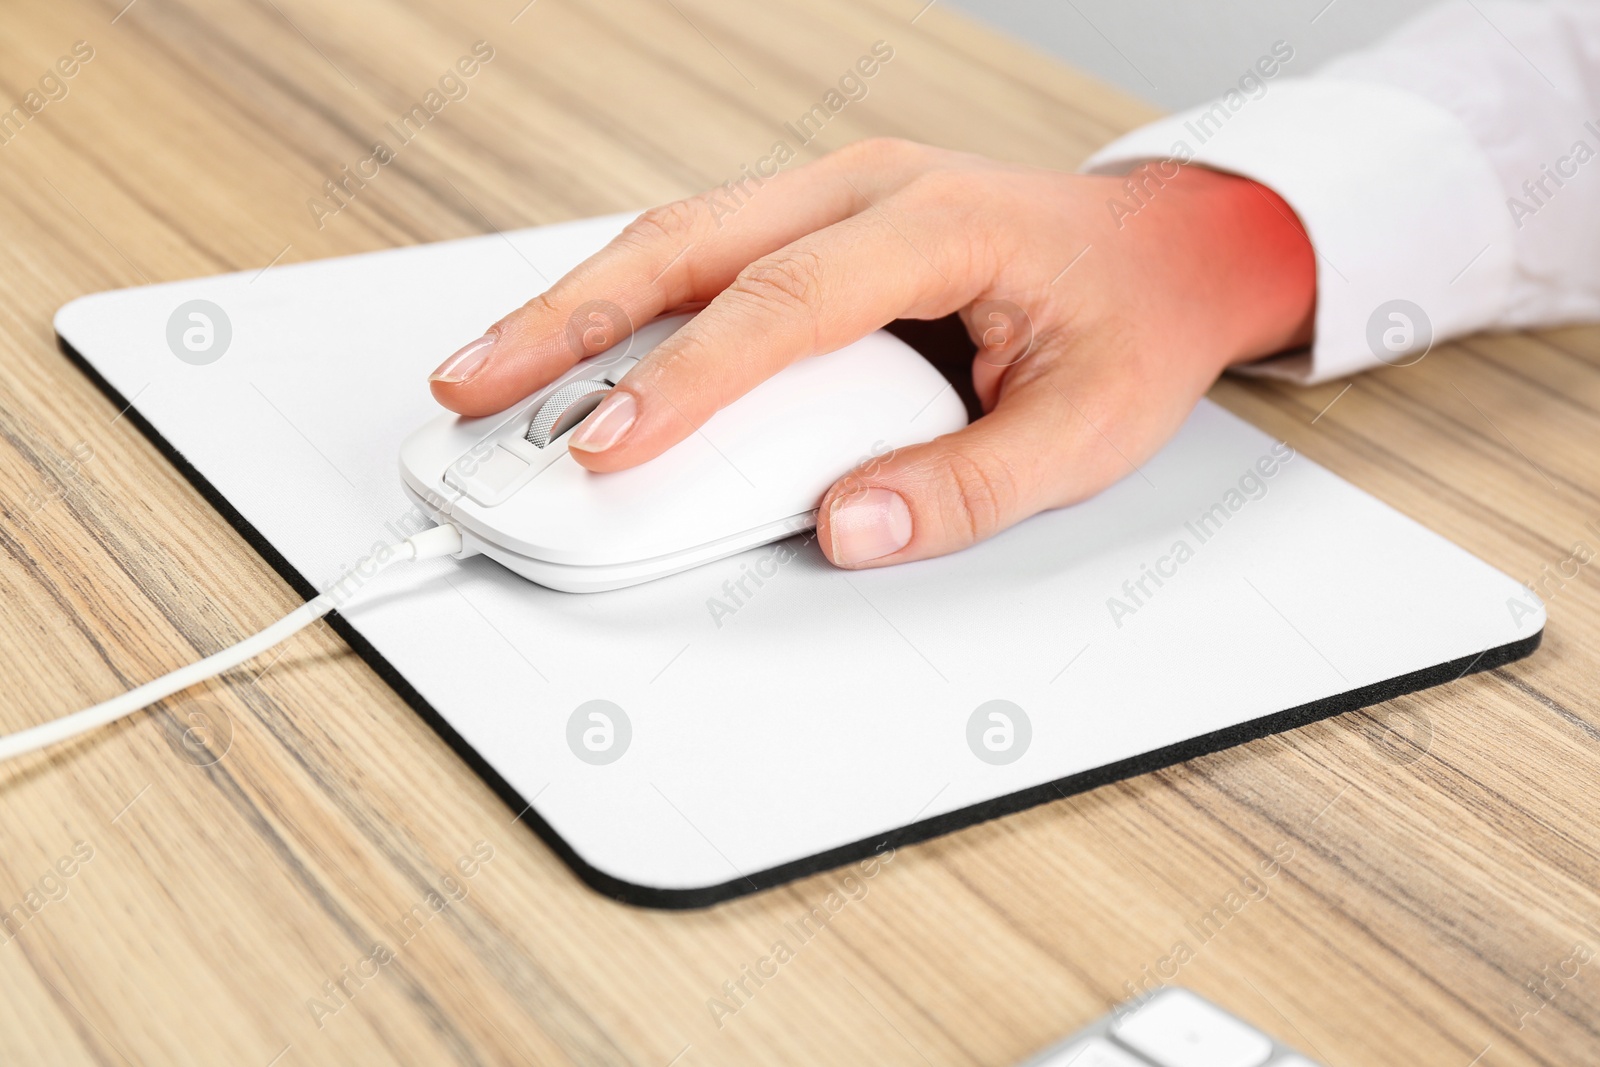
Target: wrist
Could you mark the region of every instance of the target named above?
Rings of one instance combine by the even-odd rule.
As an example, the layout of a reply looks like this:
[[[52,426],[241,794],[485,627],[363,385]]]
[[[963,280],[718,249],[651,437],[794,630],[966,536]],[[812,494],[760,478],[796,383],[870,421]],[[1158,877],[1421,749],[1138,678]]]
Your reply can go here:
[[[1222,363],[1217,370],[1306,346],[1312,340],[1316,293],[1316,258],[1307,234],[1289,205],[1272,190],[1246,178],[1185,164],[1168,184],[1179,194],[1172,200],[1183,209],[1164,213],[1170,228],[1164,239],[1180,273],[1176,280],[1193,298],[1188,307],[1208,328],[1214,343],[1209,346]]]
[[[1315,253],[1304,228],[1291,208],[1277,193],[1253,180],[1206,170],[1206,176],[1214,180],[1212,221],[1217,228],[1217,247],[1228,276],[1236,280],[1235,291],[1242,298],[1232,306],[1240,329],[1228,365],[1246,362],[1308,345],[1312,341],[1317,281]]]

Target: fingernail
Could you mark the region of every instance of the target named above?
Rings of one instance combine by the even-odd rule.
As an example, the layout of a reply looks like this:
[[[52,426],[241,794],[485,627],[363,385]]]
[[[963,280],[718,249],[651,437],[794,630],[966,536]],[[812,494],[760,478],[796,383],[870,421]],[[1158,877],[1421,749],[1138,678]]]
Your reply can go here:
[[[614,389],[574,432],[570,440],[569,448],[590,452],[601,452],[613,447],[637,420],[637,404],[632,394]]]
[[[873,487],[839,498],[830,509],[829,523],[834,563],[842,565],[852,565],[880,558],[902,549],[908,544],[912,534],[912,519],[908,508],[901,496],[891,490]]]
[[[493,334],[487,334],[463,347],[453,354],[430,375],[430,381],[449,383],[463,382],[483,366],[497,341]]]

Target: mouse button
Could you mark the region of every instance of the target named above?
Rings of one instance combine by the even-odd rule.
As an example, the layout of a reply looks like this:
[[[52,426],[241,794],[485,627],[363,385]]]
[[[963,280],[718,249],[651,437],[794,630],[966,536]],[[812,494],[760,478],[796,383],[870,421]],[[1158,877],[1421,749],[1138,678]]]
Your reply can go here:
[[[612,386],[610,382],[598,379],[582,379],[568,382],[557,389],[540,405],[525,434],[525,439],[536,447],[542,449],[569,430],[595,409]]]
[[[481,505],[492,506],[502,502],[522,482],[533,466],[525,459],[497,445],[480,452],[475,452],[453,464],[443,476],[446,483]]]
[[[499,437],[496,443],[501,448],[535,466],[543,466],[546,462],[543,452],[528,441],[522,433],[514,432]]]

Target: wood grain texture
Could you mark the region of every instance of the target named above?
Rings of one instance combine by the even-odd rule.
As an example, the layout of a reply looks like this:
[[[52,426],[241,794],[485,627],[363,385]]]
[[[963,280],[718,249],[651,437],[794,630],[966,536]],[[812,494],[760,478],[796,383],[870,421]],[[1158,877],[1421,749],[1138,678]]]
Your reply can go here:
[[[1596,827],[1600,592],[1587,569],[1554,593],[1545,645],[1531,660],[899,851],[831,921],[718,1025],[707,1005],[841,884],[837,871],[699,913],[654,913],[612,904],[584,888],[338,639],[319,628],[270,658],[62,751],[0,770],[0,1061],[31,1064],[574,1063],[1009,1063],[1108,1010],[1186,941],[1178,979],[1331,1065],[1580,1064],[1600,1045],[1600,963],[1556,979],[1577,945],[1600,946],[1600,831]],[[95,50],[67,87],[0,148],[0,727],[11,731],[99,699],[233,641],[290,609],[293,593],[54,347],[50,315],[69,298],[103,289],[437,240],[644,206],[732,178],[880,38],[896,57],[806,152],[889,133],[1062,168],[1151,114],[1147,108],[923,1],[507,0],[348,0],[159,0],[11,3],[0,40],[0,102],[19,100],[80,39]],[[1311,389],[1227,380],[1212,395],[1231,409],[1510,573],[1531,579],[1600,536],[1600,330],[1472,338],[1405,367]],[[306,204],[480,39],[496,57],[345,209],[318,226]],[[1202,940],[1193,931],[1273,853],[1287,858],[1254,899]],[[1389,714],[1429,727],[1426,752],[1372,743]],[[206,727],[214,762],[183,742],[193,727]],[[366,963],[381,940],[393,958]]]

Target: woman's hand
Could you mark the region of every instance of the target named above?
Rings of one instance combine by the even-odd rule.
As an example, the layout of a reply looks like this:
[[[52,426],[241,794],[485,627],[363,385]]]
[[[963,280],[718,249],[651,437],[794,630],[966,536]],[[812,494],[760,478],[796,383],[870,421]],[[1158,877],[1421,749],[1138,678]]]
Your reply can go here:
[[[444,363],[430,381],[440,403],[469,416],[502,411],[591,353],[569,343],[569,318],[586,302],[610,301],[638,325],[677,308],[705,303],[704,312],[641,361],[571,436],[570,453],[591,471],[612,471],[642,463],[689,435],[712,414],[793,361],[841,347],[896,318],[934,319],[959,311],[978,349],[972,378],[986,414],[962,431],[881,457],[838,481],[820,504],[818,539],[831,562],[843,567],[873,566],[941,555],[982,540],[1036,512],[1081,501],[1134,470],[1167,440],[1224,368],[1308,342],[1315,291],[1314,254],[1298,222],[1278,196],[1248,180],[1173,163],[1149,165],[1124,178],[1090,177],[1014,165],[907,142],[874,139],[743,189],[742,199],[723,189],[647,211],[609,245]]]

